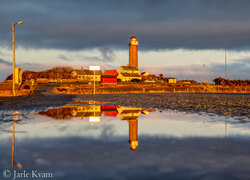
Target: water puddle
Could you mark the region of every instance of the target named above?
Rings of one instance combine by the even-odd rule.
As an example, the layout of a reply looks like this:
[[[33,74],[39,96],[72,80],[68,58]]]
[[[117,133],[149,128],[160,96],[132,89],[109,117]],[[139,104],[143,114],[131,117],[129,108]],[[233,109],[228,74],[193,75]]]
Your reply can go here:
[[[134,107],[115,106],[101,102],[76,101],[67,105],[38,112],[3,112],[1,117],[0,138],[1,143],[0,168],[13,168],[49,170],[58,178],[67,178],[69,174],[75,173],[74,177],[101,178],[105,170],[105,178],[118,179],[120,174],[127,178],[131,175],[137,175],[141,173],[153,178],[157,174],[162,178],[171,173],[178,176],[178,172],[184,169],[187,177],[194,178],[220,170],[229,170],[237,172],[234,177],[241,178],[249,175],[250,159],[249,155],[250,149],[250,128],[249,123],[236,123],[237,119],[214,116],[212,117],[206,114],[189,114],[178,112],[172,110],[159,112],[153,109],[145,109]]]

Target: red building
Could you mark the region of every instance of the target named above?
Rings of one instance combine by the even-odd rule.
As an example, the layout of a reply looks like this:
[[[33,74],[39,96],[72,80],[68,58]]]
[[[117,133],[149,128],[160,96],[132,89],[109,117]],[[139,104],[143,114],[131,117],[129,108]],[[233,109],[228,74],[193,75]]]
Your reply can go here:
[[[117,82],[117,78],[118,72],[115,70],[108,70],[104,72],[104,73],[101,77],[101,83],[109,83],[113,84],[111,83],[116,84]]]

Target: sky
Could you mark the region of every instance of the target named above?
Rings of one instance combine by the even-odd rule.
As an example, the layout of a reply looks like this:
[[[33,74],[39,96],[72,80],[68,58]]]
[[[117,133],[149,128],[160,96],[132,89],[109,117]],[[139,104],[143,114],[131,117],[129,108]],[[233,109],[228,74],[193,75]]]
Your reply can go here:
[[[55,66],[72,66],[76,68],[82,67],[86,68],[90,65],[100,65],[103,70],[116,69],[121,65],[128,65],[128,49],[129,39],[132,34],[136,36],[139,42],[138,55],[139,69],[157,75],[162,73],[167,77],[174,77],[178,79],[211,80],[216,77],[224,77],[225,59],[225,32],[227,33],[228,79],[249,79],[250,65],[250,0],[188,0],[128,0],[124,1],[110,0],[21,0],[8,1],[0,0],[0,81],[4,80],[6,76],[12,73],[12,23],[24,20],[23,24],[16,25],[15,29],[16,51],[16,61],[17,67],[27,70],[33,70],[37,71],[51,68]]]

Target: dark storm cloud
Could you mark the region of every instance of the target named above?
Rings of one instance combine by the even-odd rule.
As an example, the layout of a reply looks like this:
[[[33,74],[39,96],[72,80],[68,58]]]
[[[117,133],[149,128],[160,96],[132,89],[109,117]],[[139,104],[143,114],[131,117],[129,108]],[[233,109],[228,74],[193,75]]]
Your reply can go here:
[[[228,31],[230,48],[235,49],[245,49],[249,48],[250,36],[250,1],[246,0],[191,0],[187,1],[177,0],[138,0],[118,1],[114,0],[100,1],[56,0],[52,1],[46,0],[41,1],[33,0],[26,0],[20,1],[16,0],[14,1],[2,1],[0,8],[0,18],[1,22],[0,35],[0,45],[11,45],[11,23],[23,19],[25,24],[16,26],[16,39],[19,45],[35,48],[42,48],[71,49],[76,50],[107,46],[122,49],[127,48],[128,41],[130,34],[134,34],[138,37],[141,50],[186,48],[189,49],[219,49],[224,47],[224,33]]]

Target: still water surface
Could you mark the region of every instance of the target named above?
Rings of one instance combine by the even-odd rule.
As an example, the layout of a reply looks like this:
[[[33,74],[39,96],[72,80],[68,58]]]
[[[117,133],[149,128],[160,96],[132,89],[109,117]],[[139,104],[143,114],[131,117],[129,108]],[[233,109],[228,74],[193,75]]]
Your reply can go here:
[[[165,111],[161,112],[156,110],[133,107],[120,107],[95,103],[89,104],[72,103],[58,108],[51,108],[45,111],[19,112],[1,112],[0,140],[0,168],[1,172],[6,169],[10,170],[11,174],[9,178],[14,178],[14,169],[19,172],[36,170],[41,173],[51,173],[54,179],[167,179],[250,179],[250,125],[239,120],[231,118],[212,116],[205,114],[190,114],[174,111]]]

